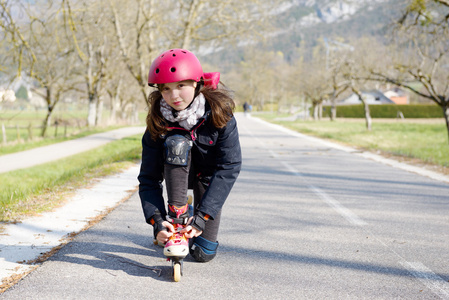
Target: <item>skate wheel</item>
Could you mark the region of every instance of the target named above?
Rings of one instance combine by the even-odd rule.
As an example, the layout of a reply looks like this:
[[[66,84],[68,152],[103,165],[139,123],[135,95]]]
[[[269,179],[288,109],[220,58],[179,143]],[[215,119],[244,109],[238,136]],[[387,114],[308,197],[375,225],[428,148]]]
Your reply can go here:
[[[193,199],[191,195],[187,195],[189,196],[186,198],[188,198],[187,203],[191,205],[192,205],[193,201]]]
[[[175,263],[173,266],[173,272],[174,280],[175,282],[179,282],[181,278],[181,264],[179,263]]]

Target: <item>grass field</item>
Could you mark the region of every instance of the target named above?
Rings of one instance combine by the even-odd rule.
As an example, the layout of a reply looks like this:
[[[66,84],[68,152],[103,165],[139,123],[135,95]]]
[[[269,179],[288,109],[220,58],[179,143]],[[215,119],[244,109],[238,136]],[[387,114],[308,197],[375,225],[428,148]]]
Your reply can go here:
[[[112,142],[104,146],[76,155],[53,162],[26,169],[0,174],[0,222],[12,222],[20,220],[25,216],[33,215],[53,208],[61,204],[64,200],[64,195],[78,188],[88,184],[94,178],[114,173],[126,167],[132,161],[137,162],[141,155],[141,135],[135,136]]]
[[[94,178],[116,172],[127,166],[130,162],[139,160],[141,153],[141,136],[135,136],[110,143],[102,147],[61,160],[27,169],[0,174],[0,222],[9,222],[20,221],[23,217],[39,213],[61,205],[66,195],[74,190],[87,184]],[[372,131],[366,131],[364,119],[339,119],[333,122],[328,120],[314,121],[289,120],[290,115],[282,115],[271,113],[256,113],[255,116],[303,133],[334,141],[357,148],[372,151],[387,156],[421,165],[430,166],[435,170],[449,175],[449,146],[447,133],[444,120],[388,120],[374,119]],[[0,148],[0,155],[60,141],[67,138],[61,137],[8,146]],[[85,131],[78,136],[108,130],[105,128],[92,131]]]
[[[46,113],[43,109],[38,111],[0,111],[0,125],[5,126],[7,137],[7,141],[14,141],[19,138],[24,141],[30,140],[30,133],[32,138],[40,137],[42,129],[41,128],[46,116]],[[87,112],[83,111],[73,111],[75,112],[53,113],[51,125],[48,129],[46,136],[49,137],[61,136],[65,133],[68,135],[81,129],[86,126]],[[56,121],[59,126],[54,126]]]
[[[126,167],[132,161],[139,161],[141,153],[141,136],[135,136],[110,143],[102,147],[54,162],[26,169],[0,174],[0,222],[9,222],[20,221],[23,217],[49,210],[61,204],[64,200],[66,194],[89,183],[94,178],[117,172]],[[0,155],[16,152],[60,142],[118,128],[119,126],[100,127],[90,128],[86,127],[87,111],[67,111],[54,113],[52,126],[48,128],[46,138],[40,138],[41,126],[46,115],[45,111],[4,111],[0,112],[0,126],[5,127],[7,143],[3,143],[3,133],[0,129]],[[145,112],[141,112],[138,117],[144,125]],[[58,119],[58,128],[53,125]]]
[[[335,141],[361,149],[377,152],[387,156],[393,156],[407,160],[413,160],[417,163],[429,164],[441,167],[446,173],[449,166],[449,146],[447,130],[443,119],[398,120],[394,119],[373,119],[372,130],[367,132],[364,119],[339,119],[335,121],[331,121],[327,119],[320,121],[289,120],[287,115],[283,115],[262,113],[255,116],[273,123],[281,125],[299,132]]]
[[[5,126],[6,138],[7,144],[4,143],[1,129],[0,132],[0,155],[22,151],[37,147],[43,146],[85,136],[118,128],[118,125],[112,126],[102,126],[91,128],[86,127],[87,111],[74,111],[58,112],[54,113],[53,118],[52,126],[48,127],[46,137],[41,139],[41,130],[42,123],[46,116],[46,112],[42,110],[38,111],[0,111],[0,126]],[[139,114],[139,119],[143,125],[144,123],[146,111]],[[55,126],[55,120],[58,120],[59,125]],[[106,114],[103,118],[107,118]]]

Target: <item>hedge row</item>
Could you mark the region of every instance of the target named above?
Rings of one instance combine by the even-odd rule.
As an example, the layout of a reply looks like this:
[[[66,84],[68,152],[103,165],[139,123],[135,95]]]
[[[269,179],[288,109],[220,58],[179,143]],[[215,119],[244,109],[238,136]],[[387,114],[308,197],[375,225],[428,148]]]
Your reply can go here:
[[[386,104],[388,105],[369,105],[371,118],[396,118],[400,116],[400,112],[403,114],[404,118],[440,118],[444,116],[442,109],[437,105],[398,105]],[[337,117],[344,118],[364,118],[364,108],[362,104],[354,105],[337,106]],[[330,106],[323,106],[323,115],[330,117]]]

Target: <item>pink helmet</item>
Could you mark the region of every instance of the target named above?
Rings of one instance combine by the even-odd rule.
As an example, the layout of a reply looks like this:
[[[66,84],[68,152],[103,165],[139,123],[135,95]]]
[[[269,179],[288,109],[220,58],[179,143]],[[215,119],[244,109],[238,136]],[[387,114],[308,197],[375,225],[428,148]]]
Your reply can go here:
[[[182,81],[185,80],[192,80],[199,82],[203,76],[203,71],[200,63],[196,56],[188,50],[180,49],[172,49],[164,52],[157,57],[150,66],[149,76],[148,81],[149,85],[159,84]]]

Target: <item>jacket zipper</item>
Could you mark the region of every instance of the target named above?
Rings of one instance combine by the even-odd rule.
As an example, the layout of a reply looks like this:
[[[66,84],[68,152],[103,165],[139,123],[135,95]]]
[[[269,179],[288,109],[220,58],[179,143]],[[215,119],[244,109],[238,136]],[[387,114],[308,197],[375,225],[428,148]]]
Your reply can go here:
[[[192,139],[192,141],[196,141],[196,136],[195,131],[204,123],[205,119],[203,119],[196,127],[191,130],[190,131],[184,128],[180,127],[167,127],[167,129],[171,129],[172,130],[174,129],[181,130],[189,132]]]

